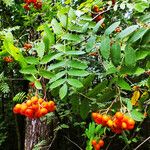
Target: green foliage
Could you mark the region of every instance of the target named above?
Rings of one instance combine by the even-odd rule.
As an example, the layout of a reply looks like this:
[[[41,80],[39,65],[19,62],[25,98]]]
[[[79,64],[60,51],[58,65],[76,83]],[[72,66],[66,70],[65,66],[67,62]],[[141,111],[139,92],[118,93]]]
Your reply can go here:
[[[14,102],[19,103],[23,102],[26,97],[26,93],[24,92],[20,92],[16,94],[13,99]]]
[[[133,26],[128,27],[119,33],[116,37],[116,38],[121,39],[122,39],[126,37],[135,31],[138,27],[138,25],[131,25]]]
[[[140,0],[136,2],[134,6],[134,9],[139,12],[143,12],[146,8],[149,8],[150,1],[149,0],[143,1],[145,0]]]
[[[0,125],[0,146],[2,146],[2,144],[6,141],[7,137],[7,132],[5,131],[6,129],[5,124],[4,126],[5,122],[1,122]]]
[[[86,129],[85,134],[88,138],[86,150],[92,150],[93,149],[92,144],[92,140],[95,139],[95,140],[99,139],[100,136],[104,133],[104,129],[101,125],[97,125],[93,122],[91,123],[90,123],[88,128]]]
[[[143,121],[144,117],[144,115],[136,110],[133,110],[131,113],[132,118],[136,121]]]
[[[10,6],[12,6],[14,4],[14,0],[2,0],[7,7]]]
[[[45,140],[43,140],[41,141],[35,145],[34,146],[33,150],[39,150],[43,147],[46,146],[47,141]]]
[[[149,1],[140,0],[132,2],[126,1],[119,1],[113,5],[104,1],[94,1],[88,0],[84,2],[80,1],[63,1],[52,2],[49,0],[45,0],[41,10],[32,9],[28,12],[23,9],[21,2],[11,9],[13,15],[14,21],[13,27],[4,30],[0,32],[1,46],[0,56],[3,64],[3,56],[11,55],[14,59],[17,67],[10,69],[17,74],[18,68],[25,79],[34,82],[35,87],[31,90],[33,95],[35,91],[46,95],[56,101],[58,114],[63,122],[54,129],[61,130],[70,129],[73,124],[79,124],[80,128],[84,129],[87,139],[87,150],[92,150],[91,142],[93,138],[98,140],[104,133],[104,128],[94,123],[90,123],[89,114],[93,111],[103,111],[111,114],[117,111],[123,111],[140,123],[144,120],[143,111],[147,111],[149,104],[145,103],[148,99],[148,95],[145,99],[140,98],[138,106],[133,106],[130,100],[133,92],[132,88],[135,84],[140,86],[140,92],[145,92],[149,93],[149,89],[150,85],[149,80],[148,73],[150,66],[149,60],[150,56],[149,48],[150,44],[149,35],[150,35],[149,24],[150,19],[148,11],[149,5]],[[101,11],[103,19],[95,22],[91,14],[93,5],[98,5]],[[5,81],[6,79],[1,73],[0,78],[0,91],[3,93],[8,93],[9,89],[8,85]],[[129,140],[130,134],[125,132],[119,138],[127,143],[133,149],[132,144],[132,140]],[[25,92],[19,92],[12,100],[20,103],[25,99]],[[33,48],[26,50],[23,46],[26,42],[31,43]],[[46,144],[42,141],[34,147],[34,149],[40,149]],[[88,122],[84,127],[80,123],[83,120]],[[116,32],[117,26],[122,30],[120,33]],[[12,3],[5,0],[6,5],[12,5]],[[6,28],[10,26],[3,23]],[[18,28],[18,23],[21,27]],[[8,64],[7,67],[12,66]]]
[[[112,33],[120,24],[120,20],[119,22],[116,22],[114,23],[105,30],[105,34],[108,35]]]
[[[121,48],[119,43],[114,43],[111,48],[111,57],[112,63],[116,66],[118,66],[120,64],[121,60]]]
[[[6,80],[8,80],[4,75],[3,71],[0,75],[0,92],[5,93],[9,93],[10,91],[10,89],[8,83],[6,83]]]
[[[102,36],[101,44],[100,51],[104,59],[108,59],[110,54],[110,38],[108,36],[104,36],[103,38]]]

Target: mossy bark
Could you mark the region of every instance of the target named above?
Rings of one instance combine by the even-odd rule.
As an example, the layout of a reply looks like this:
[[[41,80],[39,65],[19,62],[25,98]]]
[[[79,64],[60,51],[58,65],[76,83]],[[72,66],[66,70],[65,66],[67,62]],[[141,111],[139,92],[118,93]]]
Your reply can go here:
[[[45,140],[46,140],[47,143],[50,143],[48,142],[50,138],[48,125],[47,126],[47,121],[45,120],[46,121],[42,121],[39,119],[28,119],[27,117],[26,122],[25,140],[24,149],[27,150],[32,150],[36,144],[38,144],[40,141]],[[42,150],[46,149],[47,148],[42,148]]]

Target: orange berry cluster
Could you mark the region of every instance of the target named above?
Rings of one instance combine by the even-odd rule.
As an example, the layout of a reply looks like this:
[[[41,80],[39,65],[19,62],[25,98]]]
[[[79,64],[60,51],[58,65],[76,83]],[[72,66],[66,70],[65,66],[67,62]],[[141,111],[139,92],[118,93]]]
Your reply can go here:
[[[115,32],[121,32],[121,28],[119,27],[118,26],[115,30]]]
[[[12,57],[10,56],[7,56],[3,57],[3,60],[8,63],[10,63],[14,61]]]
[[[101,11],[97,5],[94,5],[92,9],[93,12],[95,12],[90,15],[92,15],[92,19],[93,17],[95,22],[96,22],[100,21],[103,17],[104,16],[100,15],[97,14],[103,11],[102,9]]]
[[[56,107],[54,102],[52,101],[47,102],[42,99],[43,98],[37,98],[39,97],[35,96],[33,97],[29,100],[26,100],[28,101],[21,103],[23,104],[16,104],[13,109],[13,111],[15,114],[19,114],[24,115],[27,117],[32,119],[33,118],[39,118],[46,115],[47,113],[55,111]]]
[[[23,6],[25,10],[26,9],[28,11],[30,10],[30,6],[29,8],[30,4],[33,4],[35,9],[41,9],[42,7],[42,1],[40,0],[24,0],[25,3],[27,3]]]
[[[92,117],[97,124],[103,124],[101,125],[106,126],[110,128],[112,132],[114,132],[118,134],[122,133],[123,130],[130,130],[134,128],[135,122],[132,118],[127,116],[120,112],[116,112],[114,116],[112,117],[105,114],[103,115],[99,113],[92,113]]]
[[[31,49],[32,47],[33,46],[29,43],[25,43],[23,46],[24,49],[27,50]]]
[[[116,1],[117,0],[112,0],[112,5],[115,5]]]
[[[98,142],[96,140],[92,140],[92,146],[93,146],[95,150],[100,150],[100,148],[104,146],[104,142],[101,138]]]

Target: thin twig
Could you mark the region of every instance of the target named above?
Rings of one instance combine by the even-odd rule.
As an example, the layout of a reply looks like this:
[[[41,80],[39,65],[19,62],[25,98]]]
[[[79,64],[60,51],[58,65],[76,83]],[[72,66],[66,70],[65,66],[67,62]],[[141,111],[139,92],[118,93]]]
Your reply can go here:
[[[77,43],[72,46],[76,46],[82,43],[83,42],[87,41],[90,37],[91,36],[87,37],[83,40],[78,43]]]
[[[81,150],[83,150],[80,146],[70,139],[66,136],[64,136],[66,139],[72,143]]]
[[[150,139],[150,136],[147,138],[140,144],[134,149],[132,150],[136,150],[142,145]]]
[[[48,147],[48,149],[46,150],[49,150],[51,147],[56,138],[57,134],[57,132],[54,136],[54,139],[53,137],[52,141]]]
[[[116,99],[114,99],[111,104],[107,109],[106,114],[107,114],[113,105],[116,101]]]
[[[103,66],[104,70],[107,70],[104,63],[103,62],[101,55],[98,49],[96,49],[98,53],[100,64]]]
[[[94,100],[90,98],[83,94],[84,93],[76,92],[87,99],[91,100],[92,101]]]
[[[132,86],[133,84],[126,76],[125,78]]]
[[[106,146],[106,150],[108,150],[110,145],[111,144],[113,139],[111,139],[107,147]]]
[[[101,15],[106,12],[111,11],[109,10],[114,9],[112,8],[98,13],[95,14],[97,14],[92,20],[92,21],[97,17],[100,15]],[[94,13],[93,12],[93,14],[94,14]]]

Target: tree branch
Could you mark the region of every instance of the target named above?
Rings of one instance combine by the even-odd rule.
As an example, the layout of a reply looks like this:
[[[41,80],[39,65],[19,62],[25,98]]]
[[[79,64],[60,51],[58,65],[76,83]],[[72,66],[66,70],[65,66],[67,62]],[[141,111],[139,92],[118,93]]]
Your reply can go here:
[[[66,139],[72,143],[81,150],[84,150],[82,148],[73,141],[66,136],[64,136]]]
[[[134,149],[132,150],[137,150],[140,146],[141,148],[141,144],[142,145],[150,139],[150,136],[147,138],[140,144]]]

